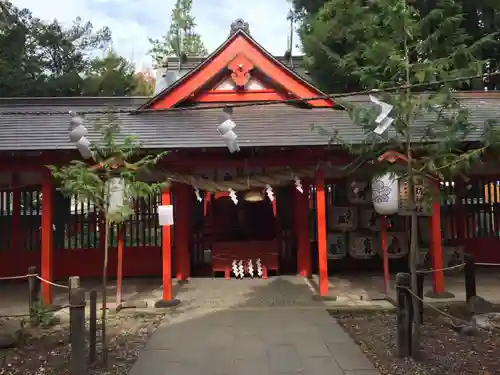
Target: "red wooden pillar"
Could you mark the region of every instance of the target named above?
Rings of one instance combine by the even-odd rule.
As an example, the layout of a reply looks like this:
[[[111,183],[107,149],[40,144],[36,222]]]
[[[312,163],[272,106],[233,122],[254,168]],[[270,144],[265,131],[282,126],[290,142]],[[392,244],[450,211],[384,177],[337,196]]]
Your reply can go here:
[[[430,253],[431,251],[432,263],[433,269],[443,269],[443,254],[442,243],[441,224],[440,201],[437,197],[439,192],[439,182],[435,183],[436,195],[436,199],[433,200],[432,209],[432,215],[430,219],[430,227],[431,234],[430,238],[431,246]],[[433,289],[435,293],[444,293],[444,275],[443,271],[437,271],[432,273],[433,277]]]
[[[23,235],[21,227],[21,192],[19,174],[15,172],[12,177],[12,184],[14,187],[13,193],[12,212],[12,221],[11,236],[10,251],[19,251],[22,243],[21,239]]]
[[[303,277],[309,277],[311,274],[311,251],[309,237],[309,200],[307,186],[304,186],[304,192],[302,193],[295,189],[295,221],[295,228],[297,239],[297,266],[298,274]]]
[[[187,280],[190,275],[190,244],[191,234],[190,225],[191,203],[193,196],[191,195],[190,186],[183,184],[176,185],[174,210],[176,218],[174,228],[175,232],[176,250],[176,276],[178,280]]]
[[[171,226],[162,226],[162,279],[163,287],[162,300],[157,301],[155,305],[157,307],[167,307],[176,305],[180,302],[172,297],[172,255]],[[162,192],[162,205],[171,205],[172,201],[171,196],[170,186],[166,186]]]
[[[116,298],[116,303],[118,307],[122,301],[122,295],[123,273],[123,260],[124,238],[124,227],[121,223],[118,227],[117,255],[117,275]]]
[[[326,204],[325,193],[324,174],[322,169],[318,169],[315,180],[316,190],[316,200],[317,222],[317,231],[318,253],[319,283],[320,295],[325,297],[328,296],[328,285],[327,244],[326,221]]]
[[[41,277],[46,280],[53,281],[53,242],[52,244],[53,226],[52,212],[53,204],[53,188],[49,171],[44,171],[42,174],[42,206],[41,229]],[[53,295],[52,292],[52,286],[46,282],[42,282],[42,296],[44,304],[51,304]]]

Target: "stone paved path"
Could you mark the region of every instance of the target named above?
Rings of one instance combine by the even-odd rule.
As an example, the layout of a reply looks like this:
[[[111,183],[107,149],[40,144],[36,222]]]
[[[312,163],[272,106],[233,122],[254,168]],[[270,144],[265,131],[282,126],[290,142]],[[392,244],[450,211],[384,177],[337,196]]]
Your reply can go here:
[[[188,302],[179,314],[173,312],[155,332],[128,375],[244,375],[248,374],[269,375],[303,374],[308,375],[380,375],[353,341],[329,315],[321,304],[313,301],[308,288],[294,280],[281,279],[274,283],[270,282],[245,293],[240,293],[239,301],[224,308],[220,306],[208,308]],[[203,286],[194,282],[197,292],[204,288],[214,291],[210,281]],[[267,297],[272,290],[281,298],[270,301]],[[224,281],[233,287],[239,281]],[[297,295],[300,295],[301,304],[297,304]],[[231,293],[227,293],[227,299],[231,299]],[[241,283],[239,288],[245,288],[245,284]]]

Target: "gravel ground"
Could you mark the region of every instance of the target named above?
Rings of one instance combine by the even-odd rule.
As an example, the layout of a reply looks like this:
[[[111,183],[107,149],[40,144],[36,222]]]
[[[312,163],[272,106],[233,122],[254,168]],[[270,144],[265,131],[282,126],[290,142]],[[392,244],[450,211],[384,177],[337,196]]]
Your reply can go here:
[[[459,334],[452,328],[447,318],[435,312],[426,310],[423,324],[421,328],[421,358],[417,361],[410,358],[400,359],[395,357],[396,323],[396,317],[394,313],[376,313],[349,315],[332,314],[357,343],[383,375],[442,375],[446,374],[461,375],[469,374],[480,375],[500,374],[500,331],[490,333],[483,331],[472,337]],[[455,306],[442,309],[451,315],[466,320],[471,319],[464,306]]]
[[[16,348],[0,350],[0,375],[69,375],[69,364],[70,352],[68,323],[62,323],[49,329],[26,330],[21,343]],[[112,315],[108,317],[109,367],[105,369],[98,365],[89,369],[87,375],[118,375],[127,374],[149,336],[162,320],[163,315],[151,314],[134,314],[128,312],[122,315]],[[100,348],[98,343],[97,353],[99,356]]]

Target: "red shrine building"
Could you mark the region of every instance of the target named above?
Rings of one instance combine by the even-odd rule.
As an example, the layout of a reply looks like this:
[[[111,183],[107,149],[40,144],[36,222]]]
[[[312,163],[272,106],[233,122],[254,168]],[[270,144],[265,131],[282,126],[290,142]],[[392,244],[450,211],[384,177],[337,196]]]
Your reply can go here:
[[[103,115],[113,106],[123,134],[138,136],[148,152],[170,151],[148,178],[159,182],[174,174],[212,182],[213,189],[197,193],[189,179],[172,178],[172,184],[158,197],[134,202],[135,214],[122,226],[123,230],[111,233],[109,275],[113,277],[162,276],[167,300],[171,278],[183,279],[213,273],[229,278],[233,260],[261,259],[265,278],[281,272],[306,277],[318,273],[320,294],[328,294],[328,275],[345,270],[360,271],[381,269],[380,222],[370,202],[369,183],[341,173],[352,158],[338,146],[327,147],[329,138],[311,129],[311,125],[339,131],[345,140],[354,143],[362,141],[364,135],[332,100],[312,84],[297,59],[275,58],[252,38],[247,24],[240,20],[232,24],[229,38],[206,59],[190,59],[181,66],[180,76],[152,98],[123,97],[25,98],[0,98],[0,277],[26,274],[28,266],[37,266],[45,280],[57,280],[77,275],[84,278],[100,277],[104,253],[103,219],[91,204],[60,195],[46,165],[63,165],[81,157],[68,138],[69,110],[82,114],[88,124]],[[500,261],[500,254],[494,250],[499,242],[498,199],[490,194],[498,178],[493,171],[472,176],[468,181],[442,182],[439,188],[448,190],[450,199],[434,204],[430,216],[420,218],[420,240],[424,258],[429,253],[433,268],[440,268],[461,257],[464,251],[472,253],[478,261]],[[394,217],[390,219],[388,254],[391,269],[407,265],[408,241],[406,217]],[[230,153],[217,130],[222,105],[277,100],[277,104],[234,107],[233,116],[240,152]],[[494,93],[468,93],[459,95],[475,122],[496,117],[500,97]],[[158,224],[157,208],[159,204],[174,204],[174,226],[161,228]],[[238,203],[233,202],[228,191],[216,187],[225,181],[248,183],[248,189],[237,189]],[[271,186],[274,199],[270,200],[263,188],[253,189],[253,177]],[[433,277],[435,292],[444,292],[443,272],[436,272]],[[44,282],[42,290],[45,302],[51,302],[51,286]],[[363,105],[368,101],[364,96],[344,99]],[[168,62],[167,77],[170,68],[179,69],[177,60]],[[98,141],[97,133],[90,133],[90,140]],[[299,99],[323,97],[314,100]]]

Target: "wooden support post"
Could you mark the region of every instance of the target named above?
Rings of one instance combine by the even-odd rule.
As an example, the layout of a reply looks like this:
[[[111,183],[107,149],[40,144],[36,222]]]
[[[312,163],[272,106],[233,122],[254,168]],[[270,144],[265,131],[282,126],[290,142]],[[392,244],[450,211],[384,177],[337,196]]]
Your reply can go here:
[[[49,281],[53,281],[53,243],[52,239],[53,231],[52,209],[53,187],[51,181],[51,177],[48,170],[43,172],[42,177],[42,207],[41,230],[41,277]],[[52,287],[49,283],[43,282],[42,287],[42,292],[43,302],[48,305],[52,303],[52,299],[53,295],[52,291]]]
[[[93,365],[96,360],[96,354],[97,332],[97,291],[93,289],[90,293],[90,301],[89,324],[89,363]]]
[[[397,325],[396,348],[398,357],[407,357],[411,355],[412,317],[411,319],[412,303],[412,297],[409,291],[411,284],[411,279],[409,273],[398,273],[396,276],[397,310]]]
[[[119,224],[118,227],[117,255],[117,277],[116,284],[117,282],[116,289],[116,309],[120,309],[122,301],[122,295],[123,273],[123,262],[124,240],[124,228],[123,224]]]
[[[380,216],[381,234],[381,244],[383,261],[384,283],[384,292],[387,294],[389,291],[390,281],[389,264],[388,255],[387,234],[387,230],[389,227],[389,222],[385,216]]]
[[[294,220],[297,239],[297,266],[298,274],[303,277],[311,277],[311,252],[309,236],[309,198],[307,186],[304,186],[304,190],[302,194],[298,190],[294,189],[295,205],[295,214]]]
[[[423,289],[424,291],[425,274],[421,273],[417,273],[417,289],[416,293],[420,300],[418,301],[420,314],[420,320],[421,324],[423,322],[424,304],[423,305],[424,294]],[[412,311],[413,314],[413,308],[411,311]]]
[[[316,187],[316,200],[317,222],[318,261],[319,277],[319,290],[322,297],[328,297],[328,269],[327,244],[326,221],[326,200],[325,193],[324,174],[322,169],[318,169],[316,173],[315,183]]]
[[[438,197],[439,191],[439,181],[434,184],[436,196],[432,204],[432,215],[430,220],[431,242],[431,247],[432,269],[443,269],[443,254],[442,243],[441,222],[440,201]],[[432,273],[433,277],[433,292],[437,295],[445,292],[444,279],[444,275],[443,271],[436,271]]]
[[[470,254],[465,254],[465,264],[464,269],[465,283],[466,303],[473,297],[477,296],[476,289],[475,266],[473,258]]]
[[[21,225],[21,189],[18,187],[13,190],[12,211],[12,222],[11,233],[10,250],[18,252],[21,250],[22,245],[22,241],[23,235]],[[19,186],[20,182],[19,173],[14,172],[12,176],[12,186]]]
[[[85,294],[83,288],[76,288],[71,290],[70,297],[70,332],[71,354],[70,370],[72,375],[86,375],[88,372],[88,368],[86,359],[85,340]]]
[[[191,232],[190,228],[191,204],[194,195],[191,195],[191,188],[187,185],[179,184],[175,186],[175,200],[174,211],[176,218],[174,228],[175,232],[176,268],[176,276],[177,280],[186,280],[189,278],[190,270],[190,252]]]
[[[40,309],[40,290],[41,288],[40,281],[37,277],[37,268],[33,266],[28,268],[29,303],[29,307],[30,321],[32,326],[38,326],[40,322],[39,307]]]
[[[172,292],[172,251],[171,230],[171,226],[162,226],[162,272],[163,292],[162,299],[156,302],[155,306],[159,308],[175,306],[179,304],[179,300],[173,299]],[[162,205],[171,205],[172,201],[171,196],[170,185],[164,188],[162,195]]]

